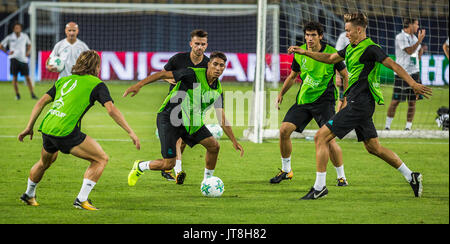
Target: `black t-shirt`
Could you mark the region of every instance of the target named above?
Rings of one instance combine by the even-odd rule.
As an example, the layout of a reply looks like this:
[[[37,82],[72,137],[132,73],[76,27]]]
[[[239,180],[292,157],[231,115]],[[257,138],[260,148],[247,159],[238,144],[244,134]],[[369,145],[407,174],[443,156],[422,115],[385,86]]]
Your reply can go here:
[[[105,83],[101,82],[93,89],[90,95],[90,106],[86,109],[89,109],[97,100],[103,107],[106,102],[110,101],[114,102],[110,95],[109,91]],[[52,99],[54,99],[56,94],[56,88],[54,84],[47,92],[48,95],[52,97]]]
[[[183,68],[185,69],[181,69],[173,71],[173,75],[175,80],[181,82],[179,89],[179,91],[186,91],[190,89],[193,89],[193,84],[197,82],[197,78],[195,73],[192,69],[188,68]],[[183,96],[179,98],[177,102],[168,102],[165,108],[164,111],[170,111],[175,107],[181,103],[185,97]],[[214,104],[214,108],[223,108],[223,91],[220,95],[220,97],[216,100]],[[218,78],[213,83],[208,86],[213,89],[217,89],[218,82]],[[207,70],[204,71],[207,72]]]
[[[197,68],[207,68],[207,65],[210,60],[206,55],[203,55],[203,58],[201,62],[196,65],[193,63],[190,57],[190,52],[186,52],[184,53],[180,53],[176,54],[169,59],[167,63],[164,67],[164,70],[169,71],[173,71],[190,67]],[[169,91],[173,89],[174,85],[171,84],[170,87]]]
[[[382,63],[388,56],[380,47],[375,45],[368,46],[360,57],[359,60],[360,63],[364,64],[364,67],[359,76],[359,80],[354,84],[352,86],[346,93],[348,101],[353,100],[369,99],[370,101],[374,100],[374,99],[370,91],[368,79],[369,74],[375,66],[375,62]],[[347,48],[338,51],[339,56],[345,58]]]

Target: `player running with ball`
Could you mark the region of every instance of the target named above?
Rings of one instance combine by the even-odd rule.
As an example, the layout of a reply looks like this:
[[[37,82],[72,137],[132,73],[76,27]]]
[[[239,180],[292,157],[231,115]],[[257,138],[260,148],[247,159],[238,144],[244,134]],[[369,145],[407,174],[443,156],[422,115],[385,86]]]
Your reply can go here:
[[[242,158],[244,152],[243,148],[237,141],[228,122],[225,117],[225,113],[223,107],[223,96],[221,84],[219,78],[222,74],[225,68],[227,58],[222,52],[212,52],[208,64],[208,68],[189,68],[172,71],[163,71],[155,73],[127,89],[124,94],[124,97],[131,93],[132,96],[136,95],[143,86],[161,79],[174,79],[177,83],[166,98],[158,112],[157,119],[157,125],[161,146],[162,159],[143,161],[136,160],[128,176],[128,184],[133,187],[141,175],[147,170],[170,170],[175,166],[176,160],[176,148],[177,140],[181,137],[185,143],[191,147],[199,143],[206,148],[204,179],[213,175],[217,161],[220,145],[203,123],[203,118],[209,108],[214,106],[219,122],[225,133],[230,139],[233,144],[234,149],[239,150]]]
[[[209,59],[204,53],[208,45],[208,34],[206,31],[199,29],[194,29],[190,35],[191,39],[189,44],[191,48],[191,52],[178,53],[173,56],[169,59],[167,63],[164,67],[163,71],[173,71],[190,67],[197,68],[207,68],[208,63]],[[176,163],[174,168],[175,178],[172,174],[172,170],[167,171],[163,170],[161,171],[161,175],[168,180],[174,180],[178,184],[183,184],[186,176],[186,172],[182,168],[182,155],[186,146],[186,145],[181,138],[177,142],[176,151],[177,149],[177,156]],[[169,92],[176,86],[172,83],[170,86]]]
[[[329,147],[331,142],[336,136],[341,139],[351,131],[355,129],[359,141],[363,141],[366,149],[370,153],[382,159],[400,172],[410,184],[416,197],[420,197],[422,192],[422,175],[417,172],[412,172],[394,152],[380,145],[372,117],[375,110],[375,103],[380,105],[384,103],[379,80],[380,64],[390,68],[409,84],[416,94],[421,94],[428,98],[431,93],[431,89],[414,81],[405,70],[383,52],[379,45],[366,36],[366,30],[368,23],[366,15],[362,13],[344,14],[345,28],[350,44],[344,49],[332,54],[308,51],[292,45],[288,50],[289,53],[296,53],[307,56],[324,63],[332,64],[345,60],[349,74],[349,85],[345,92],[347,105],[335,115],[323,126],[319,129],[315,136],[316,158],[317,171],[315,184],[306,195],[301,198],[306,200],[311,199],[317,199],[325,196],[329,193],[326,184],[326,168],[330,153]]]

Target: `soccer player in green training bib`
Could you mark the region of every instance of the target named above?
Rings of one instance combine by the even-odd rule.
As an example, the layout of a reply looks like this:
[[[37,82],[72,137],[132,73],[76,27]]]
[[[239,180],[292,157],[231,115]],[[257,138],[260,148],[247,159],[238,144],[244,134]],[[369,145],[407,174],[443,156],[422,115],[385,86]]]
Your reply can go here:
[[[273,184],[293,177],[293,172],[291,168],[291,160],[292,144],[290,138],[291,134],[295,131],[301,133],[313,118],[320,127],[325,124],[335,113],[335,106],[337,98],[337,90],[335,86],[335,70],[338,70],[344,79],[345,87],[349,78],[344,63],[330,64],[321,63],[306,56],[295,54],[291,67],[291,72],[280,91],[277,101],[277,106],[281,104],[284,95],[294,83],[299,73],[302,80],[301,86],[296,98],[296,102],[289,110],[285,116],[280,128],[280,148],[282,168],[278,174],[269,181]],[[327,53],[335,53],[336,49],[322,41],[323,37],[323,28],[321,24],[317,22],[309,22],[304,27],[304,32],[306,43],[301,46],[302,49]],[[348,184],[344,171],[342,154],[342,150],[333,139],[330,143],[331,160],[337,171],[337,186],[347,186]]]
[[[335,115],[323,126],[319,129],[315,136],[316,158],[317,171],[315,184],[306,195],[301,198],[305,200],[322,198],[328,194],[326,186],[326,168],[330,153],[329,147],[330,143],[336,136],[341,139],[354,128],[359,141],[363,141],[366,149],[370,153],[380,158],[399,171],[410,184],[416,197],[420,197],[422,193],[422,175],[418,172],[412,172],[394,152],[380,145],[372,117],[375,110],[375,103],[382,105],[384,101],[379,82],[380,63],[389,68],[409,84],[416,94],[422,94],[427,98],[431,93],[431,89],[414,81],[402,67],[385,54],[379,46],[366,36],[366,30],[368,23],[367,15],[361,13],[344,14],[345,28],[350,44],[344,49],[332,54],[308,51],[292,45],[288,50],[289,53],[296,53],[307,56],[324,63],[333,64],[345,60],[349,74],[348,86],[345,91],[347,105]]]
[[[88,210],[98,210],[88,198],[91,191],[98,181],[108,161],[108,156],[94,139],[81,132],[81,121],[85,113],[93,106],[96,101],[102,104],[116,123],[122,127],[129,135],[138,150],[140,149],[140,141],[134,132],[129,126],[122,114],[115,106],[106,85],[97,77],[100,69],[100,58],[97,52],[92,49],[81,53],[72,69],[72,75],[59,79],[54,85],[36,104],[33,109],[26,129],[19,134],[18,138],[20,142],[28,135],[33,139],[33,127],[43,108],[53,100],[52,106],[44,118],[39,128],[42,133],[43,143],[40,160],[31,168],[27,189],[20,199],[28,205],[38,206],[35,191],[45,172],[56,159],[59,151],[66,154],[70,154],[89,161],[90,165],[85,173],[81,189],[73,204],[76,208]]]
[[[241,152],[241,158],[244,152],[242,147],[237,141],[228,122],[225,117],[225,113],[223,107],[223,96],[221,84],[219,78],[224,71],[227,58],[222,52],[212,52],[208,64],[208,68],[189,68],[172,71],[162,71],[151,75],[127,89],[124,93],[124,97],[131,93],[132,96],[136,95],[143,86],[161,79],[173,79],[177,81],[174,87],[164,101],[158,112],[157,119],[157,125],[161,146],[161,152],[163,159],[159,159],[147,161],[136,160],[128,176],[128,184],[133,187],[141,175],[147,170],[170,170],[175,166],[176,160],[176,146],[177,140],[181,137],[185,143],[191,147],[199,143],[206,148],[204,179],[213,175],[217,161],[220,146],[217,141],[206,127],[203,121],[204,116],[209,108],[214,107],[220,124],[226,134],[230,139],[235,149]]]

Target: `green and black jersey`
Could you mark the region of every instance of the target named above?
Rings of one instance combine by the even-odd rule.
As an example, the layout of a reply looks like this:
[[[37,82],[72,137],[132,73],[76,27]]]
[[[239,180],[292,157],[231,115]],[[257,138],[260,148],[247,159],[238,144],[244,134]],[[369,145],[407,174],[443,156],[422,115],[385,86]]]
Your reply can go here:
[[[94,105],[95,101],[100,102],[103,106],[105,102],[112,101],[112,99],[107,87],[99,78],[91,75],[70,75],[72,76],[63,77],[56,81],[54,85],[47,93],[49,95],[53,98],[53,104],[45,116],[38,130],[47,135],[58,137],[63,137],[69,135],[76,128],[81,128],[81,120],[85,113]]]
[[[297,72],[301,72],[300,75],[302,82],[300,89],[297,95],[296,101],[298,105],[314,103],[315,102],[319,102],[323,100],[334,101],[338,98],[337,89],[335,89],[335,70],[341,71],[341,70],[345,69],[345,65],[342,61],[336,64],[328,64],[317,61],[305,55],[294,54],[294,59],[291,66],[292,71]],[[321,43],[322,49],[318,52],[329,53],[335,53],[337,49],[325,43]],[[307,45],[303,44],[300,48],[307,50]]]
[[[372,97],[378,105],[384,104],[384,101],[380,86],[380,66],[384,59],[388,57],[380,47],[379,45],[373,42],[370,38],[367,38],[356,45],[349,45],[338,53],[341,57],[345,59],[349,76],[349,85],[345,92],[348,101],[353,100],[365,99],[368,97]]]
[[[184,69],[173,71],[173,75],[177,83],[167,96],[159,110],[158,113],[165,112],[172,113],[173,109],[177,114],[177,118],[181,118],[184,126],[189,134],[193,134],[201,128],[204,124],[204,116],[206,112],[213,104],[215,108],[223,108],[223,96],[221,84],[219,79],[217,79],[210,85],[207,80],[207,68],[188,68]]]

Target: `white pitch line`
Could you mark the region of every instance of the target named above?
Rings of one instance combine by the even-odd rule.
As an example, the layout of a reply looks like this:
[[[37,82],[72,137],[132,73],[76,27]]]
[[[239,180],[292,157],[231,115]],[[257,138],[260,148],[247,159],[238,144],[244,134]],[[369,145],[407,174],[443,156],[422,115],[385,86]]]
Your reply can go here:
[[[416,142],[410,141],[404,140],[406,141],[390,141],[392,142],[384,141],[380,141],[381,144],[428,144],[433,145],[431,144],[442,145],[449,145],[449,142]],[[295,139],[291,141],[293,142],[291,143],[306,144],[314,144],[314,142],[312,141],[308,141],[300,139]],[[350,143],[363,143],[352,139],[345,139],[341,141],[343,142]],[[279,143],[279,141],[277,140],[268,140],[265,142],[272,143]],[[392,139],[412,139],[410,138],[389,138]],[[336,141],[339,145],[339,140],[337,140]]]
[[[397,139],[401,139],[403,140],[401,141],[390,141],[392,142],[385,141],[381,141],[382,144],[421,144],[440,145],[447,145],[450,143],[448,142],[416,142],[405,140],[402,139],[407,139],[409,138],[399,138]],[[129,142],[132,140],[130,139],[125,139],[109,138],[111,139],[105,138],[92,138],[98,141],[119,142]],[[315,142],[311,141],[307,141],[303,139],[294,139],[293,138],[292,143],[297,144],[312,144]],[[17,136],[7,135],[0,135],[0,138],[12,138],[17,139]],[[357,143],[362,143],[352,139],[344,139],[344,142]],[[146,139],[140,140],[141,142],[158,141],[160,141],[156,138],[154,139]],[[279,143],[279,141],[277,140],[265,140],[265,142],[272,143]],[[39,135],[36,139],[42,139]]]

